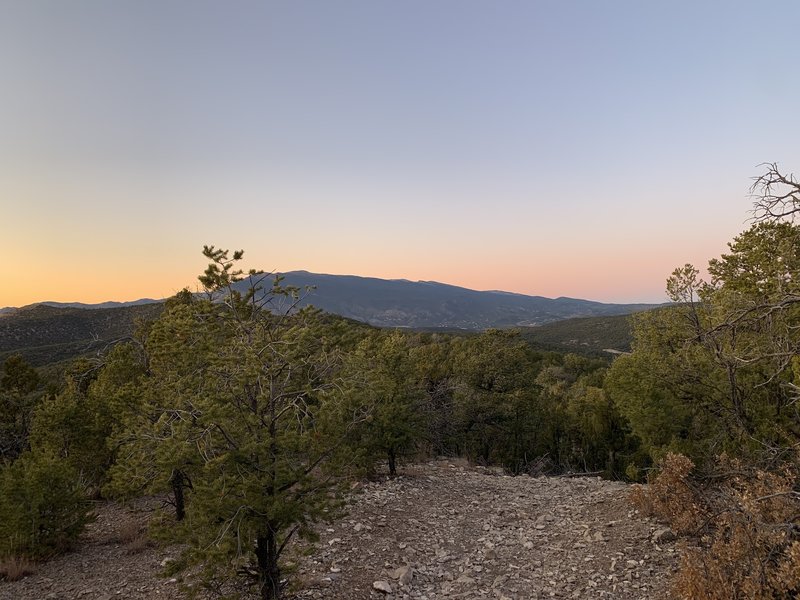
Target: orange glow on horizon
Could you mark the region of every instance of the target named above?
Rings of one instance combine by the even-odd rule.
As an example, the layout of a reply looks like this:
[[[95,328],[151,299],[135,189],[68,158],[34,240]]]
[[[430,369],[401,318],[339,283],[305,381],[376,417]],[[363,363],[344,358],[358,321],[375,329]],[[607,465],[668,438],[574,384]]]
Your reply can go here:
[[[643,251],[636,255],[625,255],[614,251],[598,253],[590,260],[578,250],[572,254],[563,253],[544,260],[532,260],[517,252],[517,261],[503,260],[501,256],[475,255],[468,260],[454,261],[455,257],[434,255],[426,262],[423,256],[403,256],[402,252],[383,256],[367,255],[338,257],[331,251],[325,260],[314,260],[315,247],[308,247],[293,260],[282,256],[280,272],[303,270],[320,273],[418,281],[434,281],[481,291],[494,290],[554,298],[561,296],[616,303],[654,303],[666,301],[665,281],[674,268],[689,261],[702,269],[708,258],[720,254],[709,249],[696,248],[696,257],[682,257],[673,251]],[[199,251],[182,253],[165,260],[154,251],[126,257],[121,250],[92,257],[91,262],[79,260],[77,253],[56,253],[58,260],[48,260],[48,252],[42,249],[38,256],[34,252],[27,264],[11,264],[8,281],[14,282],[0,290],[0,306],[20,306],[43,301],[97,303],[107,301],[130,301],[145,298],[159,299],[171,296],[185,286],[194,291],[200,288],[197,278],[207,264]],[[274,270],[275,263],[265,264],[261,251],[245,252],[244,268]]]

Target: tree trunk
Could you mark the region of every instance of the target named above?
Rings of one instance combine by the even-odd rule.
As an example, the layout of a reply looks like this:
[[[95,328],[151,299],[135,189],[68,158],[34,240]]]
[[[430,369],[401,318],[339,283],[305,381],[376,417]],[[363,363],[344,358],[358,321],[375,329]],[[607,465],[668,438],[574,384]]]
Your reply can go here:
[[[175,470],[170,480],[170,482],[175,500],[176,520],[179,522],[183,520],[185,516],[185,507],[184,488],[186,483],[184,474],[179,470]]]
[[[390,448],[388,451],[388,457],[389,475],[392,479],[397,476],[396,465],[396,454],[394,448]]]
[[[277,534],[278,528],[271,522],[267,522],[266,532],[257,537],[256,552],[258,564],[259,586],[261,600],[272,600],[281,598],[280,577],[280,571],[278,563],[279,551],[277,541]],[[269,498],[274,499],[277,492],[277,458],[278,454],[277,433],[277,416],[276,397],[270,392],[269,407],[269,449],[268,479],[265,491]]]
[[[256,553],[258,564],[259,586],[261,600],[272,600],[281,598],[280,579],[280,570],[278,564],[278,552],[276,536],[271,530],[264,535],[257,538]]]

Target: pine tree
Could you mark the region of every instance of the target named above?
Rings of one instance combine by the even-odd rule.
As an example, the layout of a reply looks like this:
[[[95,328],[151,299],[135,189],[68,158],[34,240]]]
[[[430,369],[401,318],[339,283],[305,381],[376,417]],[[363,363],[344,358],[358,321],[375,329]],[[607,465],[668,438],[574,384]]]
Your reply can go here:
[[[338,351],[329,338],[330,329],[316,310],[296,310],[300,291],[283,287],[280,281],[252,271],[246,276],[234,267],[244,253],[205,247],[204,254],[211,263],[201,279],[207,297],[173,303],[152,327],[147,342],[150,376],[146,384],[143,419],[129,443],[120,448],[121,462],[141,478],[192,490],[185,504],[185,518],[172,532],[189,546],[179,565],[199,564],[201,577],[218,582],[250,571],[254,573],[261,598],[279,598],[282,591],[281,556],[294,535],[311,535],[313,521],[330,514],[337,477],[332,468],[349,426],[362,417],[356,414],[343,421],[337,384]]]

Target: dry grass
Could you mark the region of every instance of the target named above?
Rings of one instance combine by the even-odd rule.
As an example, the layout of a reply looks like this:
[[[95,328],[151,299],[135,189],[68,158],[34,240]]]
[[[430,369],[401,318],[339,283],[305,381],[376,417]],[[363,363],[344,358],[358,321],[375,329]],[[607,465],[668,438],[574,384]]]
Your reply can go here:
[[[136,540],[143,536],[144,527],[138,522],[134,520],[127,520],[118,529],[116,537],[116,541],[121,544],[127,544]]]
[[[147,535],[144,527],[138,522],[134,520],[128,520],[121,525],[116,536],[116,541],[124,547],[124,551],[128,554],[137,554],[143,552],[151,545],[151,541]]]
[[[124,549],[127,554],[137,554],[142,552],[147,549],[151,545],[151,541],[145,534],[141,534],[140,536],[132,540],[125,544]]]
[[[35,563],[26,557],[16,556],[10,556],[0,559],[0,574],[6,581],[16,581],[28,575],[35,573]]]

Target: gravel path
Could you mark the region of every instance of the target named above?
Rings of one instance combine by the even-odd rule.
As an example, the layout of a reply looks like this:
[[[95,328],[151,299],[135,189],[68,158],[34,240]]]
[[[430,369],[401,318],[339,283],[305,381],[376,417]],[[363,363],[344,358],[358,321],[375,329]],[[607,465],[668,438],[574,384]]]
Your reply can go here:
[[[297,598],[369,599],[383,595],[393,598],[529,599],[544,598],[578,598],[651,599],[668,597],[669,580],[678,558],[669,534],[655,523],[637,516],[627,502],[628,486],[595,478],[541,478],[492,476],[489,471],[440,462],[426,464],[410,477],[368,485],[355,502],[348,518],[324,531],[320,544],[322,549],[300,566],[307,585]]]
[[[626,485],[592,478],[538,478],[501,476],[490,470],[438,461],[407,468],[404,475],[394,480],[365,484],[355,493],[347,516],[323,528],[314,554],[296,557],[295,588],[288,594],[293,600],[322,599],[340,600],[459,599],[491,598],[511,600],[559,598],[667,599],[669,580],[679,560],[670,535],[653,522],[636,515],[628,503]],[[78,550],[39,566],[35,574],[15,583],[0,583],[0,600],[181,598],[174,580],[160,578],[161,562],[175,551],[148,546],[143,548],[121,540],[119,532],[131,520],[146,518],[146,508],[133,512],[116,505],[106,505]]]

